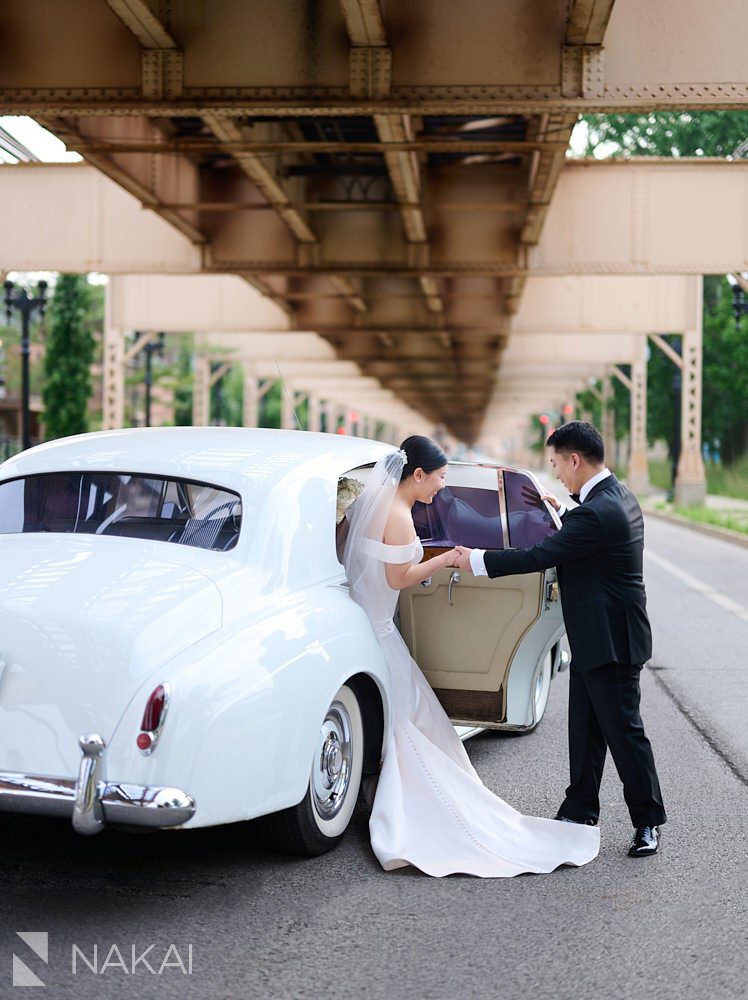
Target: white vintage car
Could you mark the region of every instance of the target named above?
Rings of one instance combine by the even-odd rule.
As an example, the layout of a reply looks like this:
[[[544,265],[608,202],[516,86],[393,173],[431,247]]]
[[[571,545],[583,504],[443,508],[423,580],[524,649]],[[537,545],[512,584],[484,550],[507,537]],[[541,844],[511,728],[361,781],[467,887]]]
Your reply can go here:
[[[80,833],[94,833],[105,827],[194,828],[264,817],[261,823],[275,848],[302,854],[322,853],[342,838],[355,807],[363,776],[377,772],[390,700],[389,676],[367,618],[350,597],[335,547],[339,483],[364,482],[370,467],[390,447],[375,441],[313,433],[232,428],[170,428],[114,431],[63,439],[31,449],[0,466],[0,810],[68,817]],[[401,594],[398,624],[414,655],[463,737],[486,727],[529,732],[543,716],[552,675],[560,667],[563,624],[553,572],[491,580],[448,569]],[[559,528],[555,513],[539,501],[536,481],[526,472],[487,464],[449,463],[448,488],[414,514],[426,552],[456,543],[482,547],[527,546]]]

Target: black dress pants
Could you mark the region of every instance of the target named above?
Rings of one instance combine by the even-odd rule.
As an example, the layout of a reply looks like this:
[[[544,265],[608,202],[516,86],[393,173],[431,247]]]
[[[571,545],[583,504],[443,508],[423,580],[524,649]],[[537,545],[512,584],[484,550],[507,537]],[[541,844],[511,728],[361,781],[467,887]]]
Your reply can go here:
[[[664,824],[666,816],[651,746],[645,734],[640,712],[640,666],[609,663],[585,672],[570,671],[569,719],[570,783],[558,815],[578,821],[599,819],[599,791],[607,749],[609,748],[623,786],[624,795],[634,827]]]

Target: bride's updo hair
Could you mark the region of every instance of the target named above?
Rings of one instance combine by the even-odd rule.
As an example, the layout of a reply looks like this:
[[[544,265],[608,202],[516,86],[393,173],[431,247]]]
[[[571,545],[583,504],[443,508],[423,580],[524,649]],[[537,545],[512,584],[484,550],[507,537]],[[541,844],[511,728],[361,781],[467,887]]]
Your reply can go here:
[[[447,457],[439,445],[425,436],[413,435],[404,440],[400,447],[407,457],[406,463],[402,470],[401,477],[401,482],[412,476],[415,470],[420,468],[428,474],[447,465],[448,461]]]

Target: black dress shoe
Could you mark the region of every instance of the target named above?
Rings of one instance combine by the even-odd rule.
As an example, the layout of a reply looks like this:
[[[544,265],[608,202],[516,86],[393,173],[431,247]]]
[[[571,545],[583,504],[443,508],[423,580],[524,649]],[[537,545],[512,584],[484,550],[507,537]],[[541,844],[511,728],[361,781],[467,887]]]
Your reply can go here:
[[[596,826],[598,821],[591,819],[577,820],[557,814],[554,818],[558,821],[580,825]]]
[[[642,826],[636,828],[632,840],[628,853],[629,857],[642,857],[652,855],[658,852],[660,837],[660,830],[658,826]]]

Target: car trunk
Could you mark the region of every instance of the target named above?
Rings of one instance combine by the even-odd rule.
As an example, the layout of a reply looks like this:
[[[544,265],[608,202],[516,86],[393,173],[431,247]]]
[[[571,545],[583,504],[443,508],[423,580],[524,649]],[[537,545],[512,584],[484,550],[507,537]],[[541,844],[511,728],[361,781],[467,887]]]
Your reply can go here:
[[[43,534],[0,536],[0,770],[67,777],[76,774],[80,757],[78,739],[83,733],[96,732],[109,742],[120,717],[142,683],[173,656],[220,627],[222,612],[218,587],[203,574],[178,558],[170,562],[168,546],[128,539]]]

